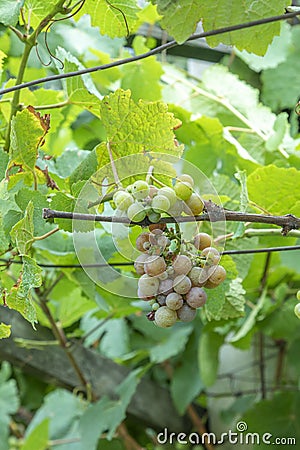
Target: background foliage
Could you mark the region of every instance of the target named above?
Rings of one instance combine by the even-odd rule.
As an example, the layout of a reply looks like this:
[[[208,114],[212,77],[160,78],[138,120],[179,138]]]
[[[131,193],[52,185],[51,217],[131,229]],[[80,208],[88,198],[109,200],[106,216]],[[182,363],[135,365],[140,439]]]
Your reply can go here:
[[[294,110],[300,94],[299,21],[294,19],[209,37],[207,41],[212,48],[220,43],[229,45],[220,61],[202,72],[201,64],[192,73],[185,59],[160,55],[101,71],[56,81],[47,81],[37,86],[3,94],[0,100],[0,222],[0,249],[3,260],[18,261],[22,264],[3,263],[0,279],[3,304],[16,311],[30,322],[23,336],[14,335],[14,322],[5,321],[6,310],[1,306],[0,337],[11,339],[1,341],[0,355],[13,340],[29,355],[37,345],[41,352],[58,351],[57,343],[65,350],[65,361],[77,365],[77,388],[70,393],[59,378],[51,377],[51,359],[45,366],[50,376],[30,375],[17,358],[2,363],[0,375],[0,449],[62,450],[136,448],[159,449],[154,435],[173,419],[162,413],[156,426],[143,420],[137,407],[127,414],[133,398],[144,378],[170,393],[174,406],[174,429],[180,431],[175,423],[175,414],[188,416],[193,423],[181,431],[228,431],[239,420],[246,420],[249,431],[300,439],[299,351],[300,335],[299,321],[293,312],[300,283],[299,251],[223,256],[222,262],[229,274],[226,283],[212,292],[206,308],[192,324],[179,324],[170,330],[159,330],[145,319],[141,302],[113,295],[93,283],[80,268],[45,268],[42,264],[65,265],[78,264],[73,242],[71,221],[57,219],[54,224],[41,218],[44,207],[71,212],[86,180],[110,161],[105,142],[113,139],[112,151],[115,158],[142,152],[144,148],[182,156],[182,172],[190,161],[210,179],[226,209],[281,215],[290,213],[300,217],[300,158],[299,119]],[[0,6],[0,63],[2,88],[54,74],[79,70],[144,53],[157,45],[150,32],[156,24],[182,45],[193,32],[201,19],[205,31],[282,14],[291,1],[230,1],[160,0],[149,2],[102,0],[71,1],[3,0]],[[226,223],[226,249],[237,250],[296,245],[299,241],[299,230],[282,237],[279,228],[254,224]],[[67,345],[76,342],[128,370],[113,393],[108,389],[99,399],[83,374],[91,369],[88,359],[79,363]],[[99,224],[101,247],[110,263],[121,260],[112,243],[109,228]],[[56,347],[41,338],[42,326],[53,330]],[[140,27],[145,23],[149,26],[147,35],[139,34]],[[29,340],[31,324],[36,329],[33,340]],[[159,397],[152,400],[163,409]],[[225,237],[219,236],[216,241],[223,244]],[[174,145],[174,133],[181,146]]]

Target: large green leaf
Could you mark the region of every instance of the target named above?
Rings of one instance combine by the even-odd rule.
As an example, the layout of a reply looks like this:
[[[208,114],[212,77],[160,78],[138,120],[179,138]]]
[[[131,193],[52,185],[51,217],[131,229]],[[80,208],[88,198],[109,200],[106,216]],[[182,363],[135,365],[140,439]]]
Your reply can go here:
[[[273,165],[269,165],[261,168],[256,169],[253,173],[248,176],[247,182],[249,197],[252,201],[266,210],[271,214],[283,215],[289,213],[300,216],[300,201],[297,189],[300,185],[300,172],[294,168],[280,168]]]
[[[169,113],[167,105],[161,102],[146,102],[140,99],[137,104],[132,100],[130,91],[117,90],[116,92],[104,98],[101,104],[101,115],[103,124],[105,128],[112,153],[115,159],[138,153],[142,155],[145,151],[152,152],[157,152],[180,156],[182,152],[182,146],[177,147],[174,141],[174,134],[173,129],[180,125],[180,121],[174,118],[173,114]],[[101,144],[97,149],[98,163],[100,168],[110,162],[109,156],[106,145]],[[143,163],[145,158],[140,159],[136,159],[137,169],[139,163]],[[131,163],[131,172],[132,170],[132,161]]]
[[[116,390],[119,400],[113,401],[106,397],[101,398],[98,402],[91,406],[83,415],[80,420],[80,425],[81,441],[84,448],[91,450],[97,449],[97,442],[103,432],[107,431],[107,439],[111,440],[119,424],[124,420],[126,410],[140,380],[141,369],[136,369],[129,374]]]
[[[58,3],[58,0],[48,0],[47,2],[43,2],[39,0],[25,0],[24,9],[25,19],[29,21],[31,27],[36,28],[39,23],[51,12]]]
[[[20,10],[24,3],[24,0],[2,0],[0,6],[0,22],[7,26],[10,25],[15,25],[18,21]]]
[[[289,51],[284,54],[284,58],[278,66],[274,68],[268,68],[262,72],[262,80],[263,84],[262,89],[262,100],[274,110],[291,109],[293,110],[299,98],[299,90],[295,81],[299,77],[300,65],[299,57],[300,43],[300,31],[297,27],[293,27],[291,34],[291,39],[292,41],[288,47]]]
[[[36,426],[26,438],[21,448],[21,450],[48,450],[46,449],[50,447],[48,445],[49,427],[49,418],[46,418]]]
[[[8,307],[17,311],[27,320],[31,323],[33,327],[37,320],[36,312],[32,297],[31,289],[40,287],[42,283],[42,277],[41,275],[42,271],[33,259],[27,256],[23,256],[23,264],[21,273],[17,282],[8,293],[6,299],[6,303]]]
[[[203,382],[207,387],[213,385],[216,379],[219,362],[218,357],[220,348],[224,341],[224,336],[212,331],[203,331],[200,338],[199,344],[199,348],[198,359],[200,371],[200,375]]]
[[[103,0],[86,0],[85,4],[80,13],[80,15],[88,13],[91,17],[92,26],[99,26],[101,34],[105,34],[112,38],[125,36],[131,32],[138,19],[137,14],[140,10],[137,5],[136,0],[113,0],[109,1]]]
[[[169,0],[154,0],[152,2],[157,4],[158,13],[163,16],[161,23],[162,27],[166,29],[170,35],[171,35],[176,39],[178,43],[183,43],[196,29],[197,22],[199,22],[201,18],[203,2],[200,2],[196,0],[177,0],[173,1]]]
[[[261,436],[266,435],[266,440],[258,442],[252,447],[255,449],[267,449],[274,443],[276,438],[294,438],[296,442],[300,434],[300,418],[299,414],[300,410],[300,396],[299,392],[290,392],[287,391],[275,393],[272,399],[267,400],[263,400],[256,404],[247,412],[243,415],[242,420],[246,422],[248,428],[247,432],[251,433],[256,433]],[[287,446],[287,444],[282,444],[282,446]]]
[[[33,170],[36,162],[38,148],[45,133],[40,120],[32,111],[27,108],[20,112],[18,112],[15,117],[12,118],[11,141],[11,160],[10,165],[16,164]]]
[[[15,224],[12,229],[10,234],[12,239],[15,243],[20,255],[24,255],[28,254],[31,248],[33,242],[34,228],[33,219],[33,215],[34,207],[32,201],[30,201],[25,211],[24,217]]]
[[[0,450],[8,450],[9,448],[8,442],[10,418],[11,415],[16,413],[18,409],[19,405],[19,400],[16,381],[13,379],[9,380],[11,374],[11,370],[9,365],[7,362],[3,362],[1,367],[0,376]]]
[[[275,2],[247,0],[241,2],[238,0],[223,0],[216,3],[209,0],[201,1],[201,15],[203,19],[204,30],[207,31],[219,28],[248,22],[282,14],[285,12],[285,7],[290,5],[290,0],[278,0]],[[208,38],[207,41],[213,48],[221,42],[228,45],[234,45],[240,50],[244,49],[259,55],[263,55],[272,41],[275,35],[280,34],[280,26],[279,22],[275,22],[253,28],[246,29]]]

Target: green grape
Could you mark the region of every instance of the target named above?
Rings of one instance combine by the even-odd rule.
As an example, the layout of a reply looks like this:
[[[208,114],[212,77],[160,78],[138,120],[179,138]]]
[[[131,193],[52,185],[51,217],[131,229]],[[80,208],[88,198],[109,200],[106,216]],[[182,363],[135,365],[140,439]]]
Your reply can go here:
[[[148,249],[146,244],[148,244],[150,246],[149,238],[150,234],[149,232],[143,232],[137,237],[136,242],[136,249],[142,252],[146,252],[149,248],[148,246]]]
[[[176,203],[177,199],[176,193],[175,193],[174,189],[171,188],[166,186],[166,187],[161,188],[159,189],[157,194],[159,195],[163,195],[163,196],[167,197],[170,203],[170,207],[171,207]]]
[[[151,206],[152,206],[153,211],[157,213],[166,212],[168,211],[170,207],[170,203],[167,197],[163,195],[159,195],[159,194],[153,198]]]
[[[206,259],[206,264],[209,265],[217,265],[219,262],[221,257],[220,254],[216,248],[212,247],[207,247],[201,252],[201,256],[204,256]]]
[[[173,290],[179,294],[186,294],[190,289],[192,285],[191,286],[191,281],[187,276],[183,275],[179,275],[174,279],[173,284]]]
[[[145,219],[146,215],[146,212],[142,204],[137,202],[131,204],[128,209],[127,212],[128,219],[134,222],[139,222]]]
[[[205,304],[207,299],[207,295],[205,291],[200,287],[192,287],[188,293],[186,295],[186,301],[189,306],[193,308],[197,308],[201,307]]]
[[[169,293],[166,298],[166,306],[171,309],[175,311],[181,308],[183,304],[183,299],[181,295],[177,293],[173,292],[171,293]]]
[[[178,255],[174,261],[172,265],[174,269],[175,274],[178,275],[184,274],[185,275],[189,273],[191,271],[192,267],[192,263],[190,259],[190,258],[185,255]]]
[[[147,182],[142,180],[138,180],[134,182],[131,188],[132,193],[134,197],[138,200],[140,200],[145,199],[149,194],[149,190],[150,192],[149,186]]]
[[[158,294],[160,295],[157,295],[156,299],[157,301],[161,306],[165,306],[166,304],[166,296],[162,294]]]
[[[296,296],[297,300],[300,301],[300,290],[298,290]]]
[[[295,315],[299,318],[297,319],[300,319],[300,303],[298,303],[295,305],[294,311]]]
[[[146,274],[143,274],[138,281],[138,288],[141,294],[146,297],[154,296],[157,294],[159,285],[159,280]]]
[[[176,310],[178,319],[182,321],[183,322],[190,322],[195,318],[196,314],[196,309],[190,307],[188,304],[184,303],[182,307],[178,310],[177,311]]]
[[[174,190],[178,198],[184,201],[186,201],[190,198],[193,191],[192,187],[189,183],[185,182],[177,182],[174,187]]]
[[[211,266],[208,270],[208,280],[216,286],[220,284],[225,280],[226,276],[226,271],[223,266],[217,265],[213,265],[215,266]]]
[[[153,302],[152,309],[154,311],[155,311],[159,309],[161,305],[159,303],[155,302],[154,304]]]
[[[185,204],[186,204],[188,210],[188,214],[192,213],[194,215],[199,215],[203,210],[204,206],[203,202],[199,196],[195,193],[192,193],[190,197],[186,200]]]
[[[189,183],[193,188],[194,184],[194,181],[192,177],[190,175],[186,174],[183,174],[178,177],[177,176],[177,180],[184,182],[185,182]]]
[[[154,321],[156,325],[163,328],[167,328],[172,326],[176,323],[177,319],[177,315],[176,312],[170,309],[166,306],[161,306],[155,313],[155,321]]]
[[[199,250],[203,250],[206,248],[211,246],[212,244],[212,238],[206,233],[199,233],[194,237],[193,242],[194,246]]]
[[[113,199],[114,203],[115,203],[117,208],[122,211],[127,211],[129,207],[133,204],[134,200],[131,194],[125,191],[118,191],[114,194]]]
[[[158,276],[159,275],[163,273],[166,269],[166,264],[164,258],[159,256],[153,255],[154,256],[149,256],[149,257],[145,265],[145,270],[146,274],[152,277]]]
[[[161,218],[161,214],[157,212],[154,212],[151,208],[150,210],[147,214],[147,216],[150,222],[153,222],[151,223],[155,224],[159,222]],[[150,230],[150,226],[151,226],[150,224],[149,228]]]

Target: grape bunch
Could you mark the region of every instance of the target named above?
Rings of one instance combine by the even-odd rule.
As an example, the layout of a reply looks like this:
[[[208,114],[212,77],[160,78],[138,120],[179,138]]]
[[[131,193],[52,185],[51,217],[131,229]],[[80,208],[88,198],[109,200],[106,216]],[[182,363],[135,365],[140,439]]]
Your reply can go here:
[[[226,277],[226,271],[220,264],[220,254],[217,249],[213,247],[211,237],[205,233],[198,233],[192,241],[186,242],[181,239],[180,233],[172,228],[168,228],[162,224],[153,225],[149,226],[150,231],[141,233],[136,240],[136,247],[141,253],[137,258],[134,264],[135,270],[140,277],[138,283],[138,297],[151,305],[152,311],[146,316],[158,326],[165,328],[170,327],[178,321],[189,322],[194,319],[197,309],[202,307],[206,303],[207,297],[204,287],[210,289],[217,287]]]
[[[193,191],[194,182],[191,176],[187,174],[183,174],[177,178],[173,187],[165,186],[158,187],[151,185],[146,181],[142,180],[137,180],[126,188],[120,188],[113,194],[113,201],[116,207],[116,215],[126,217],[133,222],[141,222],[147,217],[150,223],[157,223],[160,221],[162,214],[172,216],[179,216],[183,213],[190,215],[198,215],[203,211],[204,205],[199,195]]]

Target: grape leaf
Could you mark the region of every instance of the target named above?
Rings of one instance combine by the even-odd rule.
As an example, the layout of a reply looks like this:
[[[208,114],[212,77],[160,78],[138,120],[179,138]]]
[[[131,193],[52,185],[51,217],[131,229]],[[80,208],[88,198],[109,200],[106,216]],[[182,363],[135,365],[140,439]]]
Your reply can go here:
[[[11,141],[11,160],[9,165],[11,166],[15,164],[23,166],[33,171],[36,162],[37,154],[37,150],[45,133],[40,119],[30,110],[27,108],[22,111],[17,113],[15,117],[12,118]]]
[[[0,323],[0,339],[7,338],[10,336],[11,332],[11,325],[7,325],[3,323]]]
[[[67,195],[62,192],[58,192],[52,199],[51,204],[51,208],[56,210],[63,211],[72,212],[74,208],[74,199],[71,197]],[[72,232],[72,220],[68,219],[55,219],[55,224],[56,222],[59,226],[61,230],[62,229],[66,231]]]
[[[289,51],[285,59],[277,67],[264,70],[261,77],[263,85],[262,90],[262,100],[274,110],[291,109],[293,110],[299,98],[299,90],[296,82],[295,86],[295,77],[298,77],[300,66],[299,56],[300,44],[300,30],[296,27],[292,27],[291,35],[292,41],[288,48]]]
[[[125,417],[126,410],[139,383],[141,374],[141,367],[132,371],[118,387],[115,392],[119,396],[119,400],[111,400],[105,396],[88,408],[80,419],[80,423],[79,425],[81,437],[82,447],[91,450],[95,450],[97,446],[97,442],[99,438],[104,431],[108,432],[106,438],[111,441],[117,427]]]
[[[214,2],[210,0],[203,0],[201,3],[201,16],[203,20],[204,31],[207,31],[223,27],[245,23],[250,21],[262,19],[266,17],[274,16],[284,14],[286,7],[290,5],[290,0],[278,0],[275,2],[271,2],[264,0],[259,1],[247,0],[243,2],[236,0],[225,0]],[[240,50],[244,50],[263,56],[274,37],[280,33],[280,26],[279,22],[274,22],[254,28],[250,28],[207,38],[208,43],[212,48],[221,43],[229,45],[234,45]]]
[[[190,338],[185,349],[183,360],[177,365],[174,368],[171,380],[171,392],[172,398],[177,409],[180,414],[183,415],[187,407],[198,394],[203,387],[203,383],[199,374],[199,370],[197,360],[197,342],[194,332]]]
[[[99,113],[100,101],[102,97],[96,88],[89,74],[85,74],[80,76],[67,78],[63,83],[67,98],[67,102],[70,104],[78,105],[88,110],[98,117],[99,117]],[[59,47],[56,53],[57,57],[63,61],[64,61],[64,66],[63,71],[66,73],[83,69],[84,67],[75,56],[72,55],[63,48]],[[62,71],[60,66],[58,70]]]
[[[101,115],[103,124],[106,130],[107,136],[114,159],[118,159],[122,157],[138,153],[143,154],[146,152],[159,152],[176,156],[182,155],[182,146],[175,146],[173,129],[180,126],[180,121],[174,118],[173,114],[169,113],[167,109],[167,105],[161,102],[146,102],[140,99],[137,104],[132,100],[130,91],[124,91],[119,89],[114,93],[109,95],[104,98],[101,104]],[[102,167],[110,162],[109,155],[105,144],[101,144],[96,149],[98,160],[98,167]],[[131,173],[132,167],[127,173],[127,175]]]
[[[38,424],[31,432],[30,434],[26,436],[25,440],[20,450],[47,450],[48,446],[49,432],[49,424],[50,418],[46,418]]]
[[[174,329],[172,334],[167,334],[164,340],[156,345],[153,346],[150,350],[150,358],[151,362],[159,363],[164,361],[169,358],[176,355],[181,352],[184,348],[188,339],[188,338],[192,331],[192,327],[188,326],[183,327],[178,327],[175,332]]]
[[[30,201],[25,211],[24,217],[15,224],[12,229],[10,234],[12,239],[16,244],[20,255],[25,255],[29,253],[31,246],[33,242],[34,232],[33,217],[34,207],[32,201]]]
[[[35,29],[39,24],[54,8],[57,4],[59,0],[48,0],[45,2],[38,0],[25,0],[24,9],[24,14],[26,19],[30,20],[30,26]]]
[[[137,5],[136,0],[110,0],[109,2],[105,0],[86,0],[85,4],[77,17],[79,17],[85,14],[90,14],[91,18],[91,22],[93,26],[98,26],[101,33],[113,38],[118,37],[122,37],[130,34],[138,19],[137,14],[140,10]]]
[[[9,432],[9,426],[11,419],[11,415],[16,413],[19,407],[20,402],[19,400],[16,381],[13,379],[8,380],[11,374],[11,370],[9,364],[4,361],[1,366],[0,377],[0,448],[6,450],[10,449],[7,440],[8,440]]]
[[[297,201],[295,196],[290,194],[295,191],[295,187],[300,187],[300,172],[294,168],[280,168],[273,165],[269,165],[255,170],[248,177],[247,183],[249,196],[252,201],[266,210],[271,214],[276,214],[281,215],[289,213],[299,216],[300,214],[300,200]]]
[[[200,338],[199,345],[198,360],[200,371],[200,375],[203,382],[206,386],[210,386],[215,383],[219,363],[218,358],[219,350],[224,341],[224,336],[221,335],[213,331],[203,331]]]
[[[15,26],[18,21],[20,10],[20,9],[24,4],[24,0],[2,0],[0,6],[0,22],[5,25],[7,26],[11,25]]]
[[[158,13],[163,17],[160,22],[162,27],[167,30],[169,34],[175,38],[178,43],[183,43],[196,29],[197,22],[200,22],[202,11],[202,1],[200,5],[198,0],[156,0],[151,2],[157,4]]]
[[[42,277],[41,275],[42,271],[33,259],[24,255],[23,258],[23,264],[21,273],[17,282],[12,288],[10,292],[7,294],[6,301],[8,307],[17,311],[22,314],[24,318],[30,322],[33,326],[37,322],[36,311],[33,303],[31,291],[32,288],[40,287],[42,283]]]

